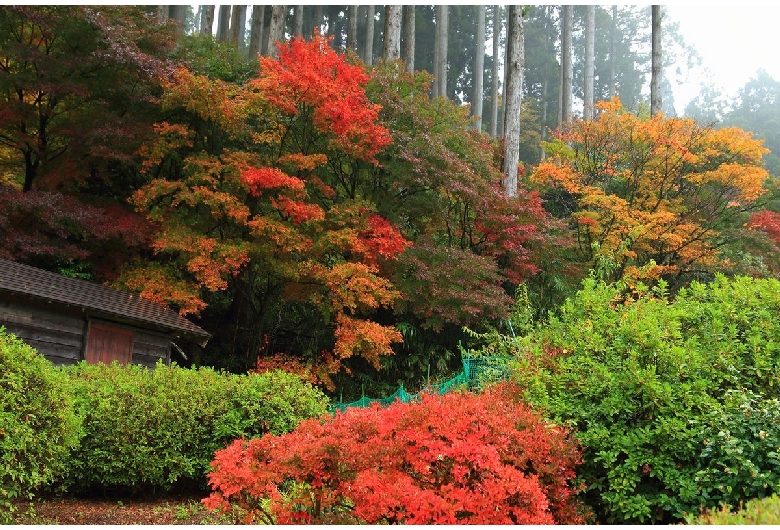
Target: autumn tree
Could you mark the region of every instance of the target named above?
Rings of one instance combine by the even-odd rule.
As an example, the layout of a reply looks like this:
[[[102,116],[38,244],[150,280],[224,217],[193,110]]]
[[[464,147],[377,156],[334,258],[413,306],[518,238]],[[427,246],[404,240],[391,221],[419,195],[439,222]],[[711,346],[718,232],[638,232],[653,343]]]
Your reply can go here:
[[[545,213],[540,196],[519,185],[515,197],[506,196],[502,187],[501,149],[490,137],[473,129],[467,108],[445,99],[427,97],[433,80],[427,72],[405,73],[397,63],[385,63],[375,68],[368,89],[370,98],[381,105],[380,122],[390,128],[395,141],[378,155],[381,165],[375,169],[374,181],[387,186],[373,185],[382,214],[399,226],[413,243],[399,258],[394,277],[401,296],[394,308],[397,319],[414,332],[401,351],[387,361],[395,367],[389,372],[408,382],[421,380],[430,365],[432,375],[447,368],[447,351],[455,351],[464,326],[480,327],[489,322],[500,322],[512,306],[514,289],[537,272],[541,249],[557,244],[550,235],[557,222]]]
[[[568,209],[563,211],[576,235],[581,258],[612,278],[667,278],[677,285],[694,275],[725,266],[718,251],[730,242],[764,191],[763,184],[768,175],[760,163],[767,150],[747,132],[736,128],[711,129],[690,119],[664,118],[660,115],[643,118],[624,110],[616,99],[598,104],[599,116],[593,122],[577,121],[569,132],[558,132],[557,141],[546,146],[556,157],[534,168],[532,179],[539,184],[557,189]]]
[[[279,59],[261,58],[260,76],[244,87],[202,77],[181,69],[166,89],[164,104],[172,119],[158,124],[158,139],[146,147],[145,171],[157,177],[134,195],[134,202],[160,229],[152,245],[157,257],[126,272],[122,282],[149,298],[177,305],[183,314],[205,310],[210,293],[227,292],[232,312],[241,315],[237,323],[250,338],[241,344],[244,368],[255,365],[256,356],[277,353],[293,354],[326,384],[349,357],[359,357],[378,368],[381,356],[392,354],[391,345],[401,339],[397,331],[371,318],[382,308],[392,306],[399,293],[382,270],[408,245],[397,229],[376,212],[376,206],[361,193],[360,180],[367,170],[377,165],[377,153],[391,141],[387,130],[377,123],[378,108],[367,100],[363,88],[369,79],[360,66],[347,64],[329,45],[327,40],[317,36],[309,44],[299,39],[279,45]],[[285,321],[276,320],[285,311]]]
[[[0,10],[0,122],[0,145],[10,151],[23,169],[22,188],[28,192],[45,177],[53,181],[88,178],[98,164],[127,158],[139,144],[139,135],[151,130],[149,124],[145,130],[135,118],[152,93],[156,76],[165,75],[167,65],[157,57],[168,50],[176,33],[154,24],[155,17],[135,8],[118,6],[97,10],[89,7],[31,6],[3,6]]]
[[[83,6],[28,6],[0,6],[0,157],[3,161],[3,176],[0,180],[0,255],[53,270],[74,269],[88,277],[111,278],[122,261],[143,243],[147,231],[139,219],[133,219],[125,203],[137,180],[137,148],[153,135],[154,98],[159,94],[159,80],[171,71],[164,56],[169,53],[178,33],[173,21],[168,25],[156,25],[156,13],[147,13],[139,7],[106,6],[99,9]]]

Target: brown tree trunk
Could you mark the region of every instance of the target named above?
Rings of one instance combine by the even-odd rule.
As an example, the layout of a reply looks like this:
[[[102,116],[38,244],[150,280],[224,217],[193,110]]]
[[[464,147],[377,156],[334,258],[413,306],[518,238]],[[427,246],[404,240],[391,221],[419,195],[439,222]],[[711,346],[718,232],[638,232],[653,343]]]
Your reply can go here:
[[[507,196],[512,197],[517,196],[517,179],[519,156],[520,124],[520,110],[521,106],[524,62],[524,32],[522,10],[522,6],[510,5],[508,15],[508,32],[507,45],[508,53],[506,67],[507,71],[505,93],[505,112],[504,116],[505,146],[503,166],[504,182],[504,189]]]
[[[494,137],[498,135],[498,102],[500,47],[501,11],[501,5],[494,5],[493,28],[493,56],[492,73],[491,96],[491,122],[489,134]]]
[[[407,72],[414,73],[415,38],[415,5],[407,5],[403,6],[402,35],[402,57]]]
[[[313,28],[317,33],[318,35],[322,35],[323,10],[323,5],[317,5],[314,9],[314,13],[313,17],[314,19],[313,24]]]
[[[651,29],[652,41],[651,64],[651,117],[661,111],[662,105],[661,89],[662,71],[661,16],[661,5],[652,5],[651,8]]]
[[[358,28],[358,12],[359,10],[357,5],[350,5],[348,9],[348,16],[347,45],[347,49],[354,52],[357,52]]]
[[[617,6],[613,4],[612,9],[610,36],[610,57],[609,62],[610,62],[609,85],[609,97],[612,98],[616,96],[616,72],[615,68],[616,62],[615,58],[616,52],[616,45],[617,21],[618,13]]]
[[[296,5],[294,8],[293,31],[293,37],[300,38],[304,37],[303,36],[304,5]]]
[[[229,38],[229,31],[231,15],[231,6],[227,5],[220,5],[218,16],[217,41],[224,42]]]
[[[207,5],[203,6],[202,17],[202,21],[200,31],[201,35],[213,35],[213,30],[215,9],[215,5]]]
[[[234,44],[238,47],[239,41],[241,38],[242,29],[241,24],[241,6],[233,5],[231,12],[230,24],[229,41]]]
[[[167,22],[168,18],[169,10],[169,6],[165,5],[157,5],[157,19],[159,24],[163,24]]]
[[[448,17],[449,11],[447,5],[436,5],[436,26],[434,58],[434,96],[447,97],[447,65],[448,35]]]
[[[473,126],[480,132],[482,128],[483,98],[484,61],[485,53],[485,5],[479,5],[477,15],[477,28],[475,58],[474,75],[474,83],[472,101],[472,114],[476,119]]]
[[[272,8],[271,20],[268,35],[268,56],[275,59],[278,58],[276,43],[283,41],[285,22],[285,18],[286,6],[282,6],[274,5]]]
[[[367,12],[367,21],[365,37],[365,54],[364,61],[367,66],[373,64],[373,50],[374,34],[375,12],[375,6],[369,4]]]
[[[252,9],[252,13],[250,33],[250,40],[248,54],[253,59],[260,55],[264,20],[264,5],[254,5]]]
[[[386,5],[385,9],[384,34],[383,45],[383,59],[387,61],[398,59],[400,58],[401,24],[402,6],[398,5]]]
[[[572,37],[573,15],[573,6],[565,4],[562,8],[562,77],[561,104],[561,122],[566,124],[571,123],[572,117],[572,86],[573,78]]]
[[[594,103],[594,82],[595,60],[595,5],[586,5],[585,35],[585,61],[584,84],[584,112],[583,117],[585,121],[590,121],[593,119]]]

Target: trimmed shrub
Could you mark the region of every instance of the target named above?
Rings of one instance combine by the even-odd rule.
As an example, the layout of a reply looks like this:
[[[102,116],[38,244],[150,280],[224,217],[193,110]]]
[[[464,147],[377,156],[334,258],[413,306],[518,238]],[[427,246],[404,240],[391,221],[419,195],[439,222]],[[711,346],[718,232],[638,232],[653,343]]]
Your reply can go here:
[[[581,452],[565,431],[549,424],[521,403],[515,402],[507,386],[500,385],[478,395],[458,392],[442,395],[422,394],[420,402],[351,410],[331,418],[303,421],[293,432],[281,436],[269,435],[249,441],[239,440],[217,453],[209,480],[215,491],[204,502],[208,508],[229,508],[231,503],[247,511],[248,521],[273,524],[310,523],[459,524],[578,524],[586,520],[570,483]]]
[[[692,424],[701,426],[703,449],[701,455],[702,461],[707,464],[694,475],[706,506],[710,507],[724,504],[735,506],[744,500],[764,497],[780,490],[780,399],[762,399],[759,395],[747,390],[732,390],[727,393],[720,407],[715,408],[700,418],[691,419]]]
[[[55,479],[63,470],[67,455],[78,439],[78,423],[72,411],[69,398],[62,390],[59,375],[48,360],[38,354],[34,349],[0,327],[0,429],[0,524],[10,524],[14,499],[31,498],[37,488]]]
[[[134,490],[151,487],[166,490],[187,485],[206,486],[206,474],[215,451],[238,437],[255,437],[269,432],[280,434],[291,430],[303,419],[318,416],[327,411],[327,398],[319,391],[294,376],[282,372],[242,375],[227,374],[207,368],[189,369],[159,363],[153,371],[136,365],[80,365],[64,368],[75,400],[76,413],[83,421],[83,436],[79,449],[71,455],[68,474],[61,487],[70,491],[98,488],[116,488]]]
[[[775,494],[771,497],[762,499],[755,499],[748,502],[737,511],[731,511],[728,506],[723,506],[719,509],[706,512],[697,517],[690,517],[686,519],[687,524],[706,525],[780,525],[780,500]]]
[[[523,397],[555,422],[573,428],[580,443],[587,449],[577,473],[586,488],[582,496],[603,523],[670,523],[724,502],[734,506],[745,499],[780,493],[780,461],[776,452],[780,361],[780,281],[717,277],[713,283],[681,290],[672,302],[661,285],[651,292],[641,286],[629,294],[622,285],[609,285],[587,278],[580,292],[563,306],[561,315],[523,339],[522,357],[516,364],[514,377],[523,389]]]

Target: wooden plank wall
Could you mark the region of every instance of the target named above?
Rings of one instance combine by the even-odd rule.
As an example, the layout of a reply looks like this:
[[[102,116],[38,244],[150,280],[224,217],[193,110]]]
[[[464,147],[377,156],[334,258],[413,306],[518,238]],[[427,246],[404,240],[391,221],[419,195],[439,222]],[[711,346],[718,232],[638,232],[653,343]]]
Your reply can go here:
[[[64,365],[75,364],[81,360],[86,325],[84,317],[78,314],[64,314],[47,310],[43,308],[24,305],[5,300],[0,300],[0,325],[30,345],[56,365]],[[160,358],[165,364],[170,364],[170,338],[164,335],[132,327],[134,337],[132,363],[153,368]]]
[[[139,364],[153,368],[159,359],[162,359],[165,364],[169,364],[170,360],[170,338],[153,333],[149,333],[138,329],[134,329],[134,341],[132,361],[135,364]]]
[[[80,316],[62,314],[16,304],[9,301],[0,301],[0,325],[4,326],[8,332],[15,334],[55,364],[75,364],[81,359],[82,348],[85,326],[85,322]]]

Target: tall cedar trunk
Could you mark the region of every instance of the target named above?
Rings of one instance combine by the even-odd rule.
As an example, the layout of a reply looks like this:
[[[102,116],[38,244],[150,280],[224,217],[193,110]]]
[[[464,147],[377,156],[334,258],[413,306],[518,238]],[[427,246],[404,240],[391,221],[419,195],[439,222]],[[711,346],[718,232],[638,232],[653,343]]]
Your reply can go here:
[[[230,25],[229,41],[233,43],[238,47],[241,36],[242,31],[241,22],[241,7],[243,6],[234,5],[231,12]]]
[[[260,54],[264,19],[264,5],[254,5],[252,9],[251,27],[250,36],[249,48],[248,52],[250,57],[254,59]]]
[[[247,8],[249,7],[243,4],[240,8],[240,13],[239,22],[240,26],[238,44],[238,49],[243,52],[245,52],[247,48],[246,37],[247,10]]]
[[[348,8],[348,21],[347,44],[348,49],[355,52],[357,51],[358,29],[358,5],[350,5]]]
[[[482,128],[483,100],[484,57],[485,59],[485,5],[479,5],[477,13],[477,28],[475,58],[474,75],[474,83],[472,101],[472,113],[475,118],[474,126],[480,132]]]
[[[375,12],[375,6],[370,4],[367,8],[367,14],[365,38],[365,52],[364,61],[367,66],[373,64],[373,50],[374,34]]]
[[[497,136],[498,128],[498,100],[499,78],[500,42],[501,16],[501,6],[494,4],[493,29],[493,56],[492,73],[491,96],[491,114],[490,135],[494,137]]]
[[[661,111],[662,105],[661,89],[662,71],[662,56],[661,33],[661,6],[652,4],[651,8],[652,26],[651,25],[652,39],[651,72],[651,115],[654,115]]]
[[[342,33],[338,27],[337,27],[339,15],[341,11],[341,6],[335,5],[324,6],[324,17],[327,22],[326,27],[325,36],[332,37],[330,42],[333,50],[342,51]]]
[[[612,9],[610,36],[610,54],[609,63],[610,67],[609,74],[609,95],[610,99],[616,96],[616,73],[615,68],[616,62],[615,58],[616,50],[617,15],[618,16],[617,6],[613,4]]]
[[[167,22],[168,18],[169,10],[169,6],[165,5],[157,5],[157,19],[159,24],[163,24]]]
[[[313,29],[316,30],[317,34],[322,35],[323,8],[322,4],[314,7],[314,14]]]
[[[268,37],[268,56],[275,59],[278,58],[276,44],[277,42],[281,42],[283,39],[285,23],[285,16],[286,6],[273,5]]]
[[[434,66],[434,96],[447,97],[447,61],[448,39],[448,20],[449,10],[447,5],[436,5],[436,16]]]
[[[200,28],[200,33],[203,35],[213,35],[213,28],[215,9],[215,5],[207,5],[203,6],[201,27]]]
[[[303,36],[304,6],[302,5],[296,5],[294,8],[293,31],[293,37],[300,38]]]
[[[174,20],[182,25],[182,30],[186,21],[187,11],[187,5],[170,5],[169,8],[169,18]]]
[[[218,41],[222,42],[226,41],[229,37],[229,31],[231,15],[231,7],[228,5],[220,5],[218,17],[217,38]]]
[[[593,120],[594,102],[594,81],[595,59],[595,5],[586,5],[585,35],[585,61],[584,84],[584,120],[589,121]]]
[[[573,5],[562,6],[562,66],[561,115],[561,122],[567,124],[572,122],[572,86],[573,78],[572,37],[573,15]]]
[[[388,61],[400,58],[401,25],[402,11],[402,6],[398,5],[385,5],[384,33],[383,52],[383,59]]]
[[[547,141],[547,124],[549,104],[548,100],[549,86],[549,63],[545,62],[542,85],[542,95],[541,124],[540,137],[543,141]],[[546,58],[550,47],[550,40],[549,23],[551,16],[552,6],[544,6],[544,24],[543,29],[545,37],[544,40],[544,55]],[[543,161],[546,159],[546,151],[543,146],[540,149],[540,160]]]
[[[410,73],[414,72],[415,37],[415,5],[407,5],[403,7],[402,34],[402,59],[405,64],[406,71]]]
[[[524,34],[522,10],[522,6],[510,5],[508,15],[508,29],[507,48],[509,52],[506,66],[507,72],[507,83],[505,89],[505,113],[504,120],[505,142],[504,160],[502,169],[504,176],[504,189],[507,196],[512,197],[517,196],[517,177],[519,157],[520,129],[520,110],[522,95],[524,60]]]

